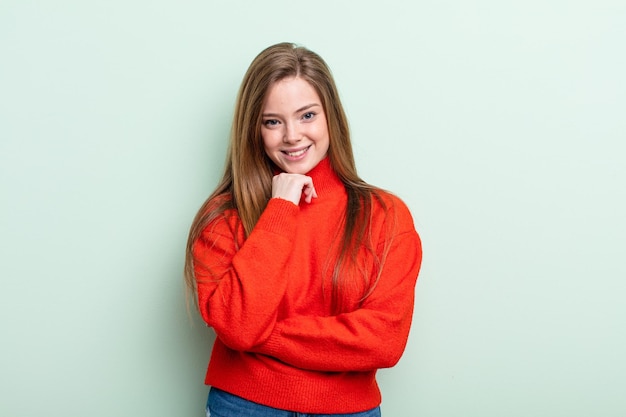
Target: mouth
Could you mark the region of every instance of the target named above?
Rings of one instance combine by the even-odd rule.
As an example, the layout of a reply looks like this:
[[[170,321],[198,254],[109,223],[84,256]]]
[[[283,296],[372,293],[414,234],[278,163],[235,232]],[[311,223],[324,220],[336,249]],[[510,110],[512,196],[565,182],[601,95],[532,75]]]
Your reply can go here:
[[[286,151],[286,150],[280,152],[290,157],[295,158],[299,157],[305,154],[309,149],[312,145],[310,145],[306,147],[301,149],[295,150]]]

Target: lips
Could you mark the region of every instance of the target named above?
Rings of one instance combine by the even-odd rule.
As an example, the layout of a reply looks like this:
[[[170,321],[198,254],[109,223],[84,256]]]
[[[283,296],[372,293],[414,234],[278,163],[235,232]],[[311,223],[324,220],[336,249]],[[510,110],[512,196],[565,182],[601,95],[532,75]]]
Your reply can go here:
[[[306,147],[298,150],[288,151],[280,151],[283,153],[291,157],[293,157],[295,158],[303,155],[308,151],[311,146],[312,145],[310,145]]]

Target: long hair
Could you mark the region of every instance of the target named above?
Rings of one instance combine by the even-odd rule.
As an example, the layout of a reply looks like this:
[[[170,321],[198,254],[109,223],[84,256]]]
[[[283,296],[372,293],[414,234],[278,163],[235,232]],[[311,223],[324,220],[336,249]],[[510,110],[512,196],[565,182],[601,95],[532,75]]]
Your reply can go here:
[[[347,205],[343,220],[343,232],[339,246],[339,253],[337,261],[333,268],[332,291],[333,312],[342,311],[341,293],[346,279],[343,271],[355,270],[359,248],[365,247],[375,257],[375,252],[370,243],[367,225],[371,215],[371,208],[374,198],[384,205],[377,189],[364,182],[357,174],[351,143],[348,122],[330,69],[320,56],[309,50],[291,43],[279,43],[264,50],[254,59],[244,76],[236,101],[224,174],[216,189],[201,207],[191,226],[186,249],[185,276],[187,287],[195,302],[197,285],[194,270],[193,245],[207,226],[227,210],[236,209],[247,238],[270,200],[273,171],[271,161],[265,152],[261,135],[262,109],[266,93],[273,84],[286,78],[298,77],[306,81],[315,89],[321,100],[328,124],[329,140],[328,157],[332,168],[343,183],[347,192]],[[366,283],[363,299],[370,293],[377,281],[371,282],[368,276],[362,276]],[[379,277],[384,259],[376,259]]]

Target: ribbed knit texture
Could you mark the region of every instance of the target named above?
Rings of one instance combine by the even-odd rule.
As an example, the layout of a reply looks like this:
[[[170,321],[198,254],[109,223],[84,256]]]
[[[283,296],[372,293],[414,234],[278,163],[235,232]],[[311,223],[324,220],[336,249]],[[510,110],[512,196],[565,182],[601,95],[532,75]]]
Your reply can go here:
[[[415,285],[421,262],[421,244],[408,209],[397,197],[383,192],[386,210],[375,200],[371,222],[372,248],[381,257],[386,242],[392,241],[379,281],[369,296],[362,303],[360,298],[366,285],[357,271],[352,271],[357,279],[349,280],[343,294],[350,311],[337,315],[331,315],[331,279],[342,230],[342,219],[347,199],[344,187],[325,159],[310,172],[318,197],[309,204],[302,202],[297,206],[287,200],[271,199],[251,234],[246,240],[235,213],[227,213],[208,226],[194,246],[200,314],[217,335],[205,381],[208,384],[263,405],[304,413],[353,413],[375,408],[382,401],[375,377],[376,369],[395,366],[405,348],[412,317]],[[363,248],[357,258],[374,280],[375,262],[372,254]]]

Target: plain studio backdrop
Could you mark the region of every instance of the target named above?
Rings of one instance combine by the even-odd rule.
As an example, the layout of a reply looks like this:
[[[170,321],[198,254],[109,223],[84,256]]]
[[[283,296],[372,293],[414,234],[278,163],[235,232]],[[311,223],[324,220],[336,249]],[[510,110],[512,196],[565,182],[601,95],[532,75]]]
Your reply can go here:
[[[626,415],[626,308],[623,300],[626,293],[626,2],[621,0],[431,1],[318,1],[108,0],[3,0],[0,4],[0,274],[0,415],[9,417],[126,416],[157,417],[202,416],[207,389],[202,382],[214,335],[194,315],[187,317],[182,280],[184,248],[190,221],[221,175],[236,91],[248,64],[263,48],[281,41],[294,41],[319,53],[331,65],[350,121],[359,172],[366,181],[396,192],[410,206],[424,245],[424,265],[416,290],[414,322],[406,351],[397,367],[379,372],[385,417],[618,416]]]

